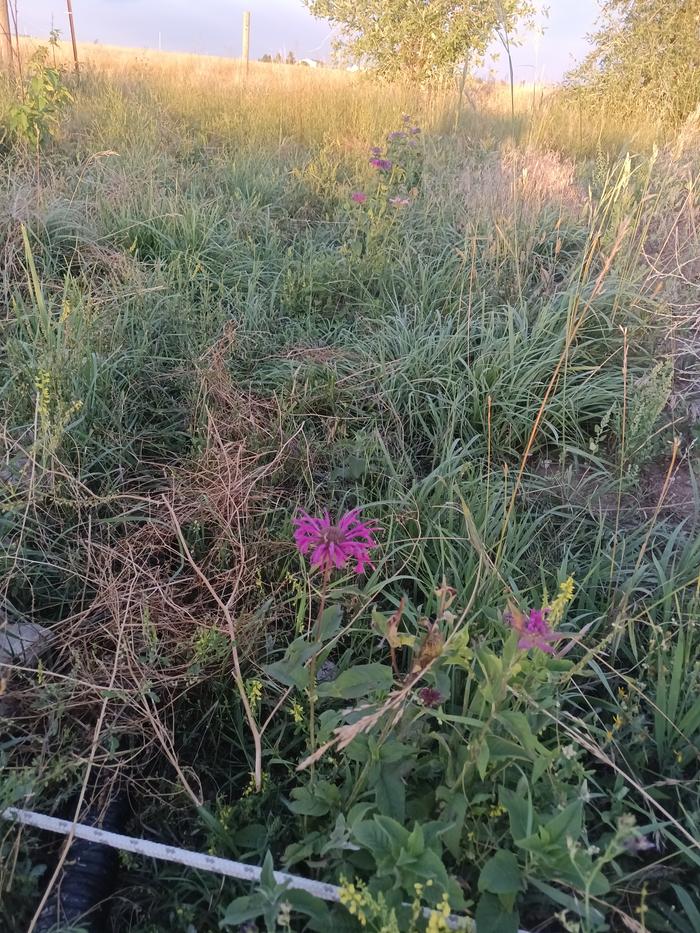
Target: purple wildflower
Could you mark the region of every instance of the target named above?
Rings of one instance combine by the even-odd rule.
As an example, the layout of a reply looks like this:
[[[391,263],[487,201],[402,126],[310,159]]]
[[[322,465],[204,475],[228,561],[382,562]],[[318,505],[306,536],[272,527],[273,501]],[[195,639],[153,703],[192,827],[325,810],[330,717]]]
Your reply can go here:
[[[421,703],[425,706],[431,708],[436,708],[442,703],[444,698],[440,691],[432,687],[424,687],[419,691],[418,696]]]
[[[410,133],[415,136],[421,133],[421,128],[418,126],[414,126],[410,129]]]
[[[360,191],[354,191],[350,196],[352,201],[358,204],[363,204],[367,200],[367,196],[364,192]]]
[[[377,146],[373,146],[370,150],[371,155],[376,158],[380,157],[382,153],[382,149]]]
[[[404,113],[402,116],[402,120],[404,124],[407,124],[411,122],[411,115],[409,114]]]
[[[506,621],[519,633],[518,648],[525,650],[534,648],[550,654],[555,653],[551,643],[557,641],[563,637],[562,633],[553,630],[547,621],[546,616],[549,609],[531,609],[527,615],[516,609],[509,610],[505,615]]]
[[[382,158],[370,158],[370,164],[377,169],[385,172],[391,171],[393,164],[390,160]]]
[[[393,142],[405,139],[406,135],[404,131],[394,131],[388,134],[387,139],[389,142]]]
[[[624,848],[631,854],[636,854],[656,848],[654,844],[646,836],[639,834],[630,837],[624,840],[623,843]]]
[[[342,569],[350,559],[355,561],[355,573],[362,574],[366,566],[373,567],[370,558],[370,551],[378,545],[374,534],[376,527],[373,522],[361,522],[358,517],[360,510],[354,509],[344,514],[337,522],[333,523],[327,510],[320,518],[303,513],[294,519],[294,537],[296,545],[302,555],[310,554],[311,567],[321,567],[326,573],[335,568]]]

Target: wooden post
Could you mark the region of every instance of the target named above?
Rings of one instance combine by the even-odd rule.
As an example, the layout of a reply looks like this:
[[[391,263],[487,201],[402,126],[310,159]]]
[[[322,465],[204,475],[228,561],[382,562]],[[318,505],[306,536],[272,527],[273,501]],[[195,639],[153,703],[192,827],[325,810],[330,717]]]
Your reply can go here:
[[[74,64],[74,69],[76,74],[79,74],[79,65],[77,44],[72,4],[72,0],[66,0],[73,52]]]
[[[242,56],[244,63],[246,76],[248,74],[249,66],[250,25],[251,14],[248,10],[243,13],[242,51]]]
[[[0,57],[5,71],[11,76],[14,72],[14,66],[12,40],[8,4],[10,0],[0,0]]]

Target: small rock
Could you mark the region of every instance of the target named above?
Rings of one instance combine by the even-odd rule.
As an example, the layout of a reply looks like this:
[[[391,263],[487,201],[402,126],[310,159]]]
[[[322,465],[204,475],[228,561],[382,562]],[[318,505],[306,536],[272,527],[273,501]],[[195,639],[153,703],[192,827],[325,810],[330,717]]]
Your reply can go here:
[[[15,622],[6,624],[0,631],[0,665],[6,665],[14,662],[29,663],[34,663],[47,648],[51,635],[50,630],[36,623],[28,622]]]
[[[339,672],[338,666],[333,662],[329,660],[325,660],[320,666],[317,673],[317,683],[326,683],[334,681],[337,677]]]

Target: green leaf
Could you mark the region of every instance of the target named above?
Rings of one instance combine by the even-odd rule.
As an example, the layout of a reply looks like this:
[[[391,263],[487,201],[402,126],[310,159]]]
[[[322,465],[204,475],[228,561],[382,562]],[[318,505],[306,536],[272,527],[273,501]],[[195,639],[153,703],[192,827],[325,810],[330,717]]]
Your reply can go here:
[[[340,796],[337,788],[328,782],[320,781],[312,785],[297,787],[290,792],[293,800],[287,803],[288,808],[295,813],[308,816],[323,816],[329,813],[333,805],[339,802]]]
[[[490,757],[490,750],[487,742],[483,741],[479,749],[476,761],[477,770],[481,779],[485,779],[487,769]]]
[[[581,835],[583,811],[582,801],[576,800],[570,804],[548,821],[544,826],[549,835],[551,842],[555,843],[559,842],[564,843],[567,837],[577,840]]]
[[[237,926],[247,921],[255,919],[263,913],[265,906],[265,902],[263,898],[260,894],[255,894],[237,898],[229,904],[219,924],[220,928],[224,929],[231,926]]]
[[[391,689],[393,682],[393,673],[390,667],[377,663],[357,665],[343,672],[332,682],[319,684],[317,691],[319,697],[334,698],[349,700],[361,698],[377,692],[385,692]]]
[[[267,674],[284,685],[297,687],[298,690],[303,690],[308,686],[309,674],[304,665],[318,650],[318,645],[309,642],[303,637],[299,637],[289,645],[282,660],[266,666],[264,669]]]
[[[260,885],[265,888],[272,889],[276,888],[277,883],[274,877],[274,862],[271,852],[268,850],[265,856],[262,867],[260,879]]]
[[[533,825],[533,815],[531,805],[524,797],[502,786],[499,791],[499,802],[508,811],[511,835],[515,841],[525,838],[532,833]]]
[[[442,814],[442,818],[449,823],[449,827],[442,835],[443,842],[452,856],[456,859],[460,856],[461,850],[460,845],[468,804],[466,797],[460,790],[453,793],[449,796],[447,804]]]
[[[329,909],[323,901],[307,892],[299,889],[290,889],[285,893],[285,898],[291,903],[293,910],[303,914],[320,924],[325,922],[326,926],[321,928],[326,930],[331,928],[329,913]]]
[[[517,933],[519,924],[519,916],[517,911],[505,911],[498,897],[490,893],[484,893],[479,900],[475,914],[475,922],[478,933]]]
[[[321,618],[319,628],[319,641],[322,643],[326,642],[336,634],[340,628],[343,616],[343,610],[341,605],[333,605],[326,608]]]
[[[499,850],[485,863],[478,880],[478,887],[481,892],[485,891],[495,894],[515,894],[520,890],[522,879],[521,871],[516,857],[512,852],[505,850]]]

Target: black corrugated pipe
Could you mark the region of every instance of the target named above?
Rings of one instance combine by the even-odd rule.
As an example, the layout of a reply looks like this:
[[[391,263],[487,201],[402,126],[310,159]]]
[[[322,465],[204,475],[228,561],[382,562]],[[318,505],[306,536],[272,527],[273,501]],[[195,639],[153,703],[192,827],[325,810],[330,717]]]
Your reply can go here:
[[[109,898],[113,892],[118,874],[118,852],[114,848],[80,839],[74,839],[59,876],[37,922],[36,933],[55,933],[68,927],[78,927],[88,933],[104,933],[108,920]],[[125,792],[118,792],[105,804],[98,806],[93,804],[81,818],[82,822],[112,832],[122,832],[127,814],[127,798]]]

